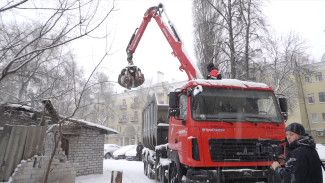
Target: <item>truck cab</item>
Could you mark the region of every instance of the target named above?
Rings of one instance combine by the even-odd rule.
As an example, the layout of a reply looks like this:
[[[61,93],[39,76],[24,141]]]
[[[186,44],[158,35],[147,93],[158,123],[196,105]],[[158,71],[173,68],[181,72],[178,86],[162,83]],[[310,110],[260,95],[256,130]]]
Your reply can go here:
[[[281,111],[280,104],[284,103],[282,99],[278,100],[274,93],[273,89],[266,84],[229,79],[223,80],[198,80],[190,81],[179,91],[170,93],[169,116],[168,155],[175,164],[175,171],[177,171],[177,165],[181,169],[180,173],[193,180],[197,180],[206,174],[206,181],[211,177],[218,179],[226,180],[231,178],[232,180],[241,179],[247,175],[250,179],[259,180],[266,180],[268,175],[267,170],[276,156],[284,153],[284,147],[280,143],[285,137],[284,133],[286,112],[285,105]]]

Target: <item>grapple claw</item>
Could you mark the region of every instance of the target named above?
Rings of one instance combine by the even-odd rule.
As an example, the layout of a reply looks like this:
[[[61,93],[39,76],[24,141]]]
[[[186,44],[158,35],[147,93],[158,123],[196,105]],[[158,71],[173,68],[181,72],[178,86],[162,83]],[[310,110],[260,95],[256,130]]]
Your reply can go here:
[[[144,80],[144,76],[140,69],[136,66],[132,65],[128,65],[128,66],[123,69],[122,69],[121,73],[120,73],[118,78],[118,82],[120,85],[121,86],[128,89],[135,88],[143,84],[145,79]]]

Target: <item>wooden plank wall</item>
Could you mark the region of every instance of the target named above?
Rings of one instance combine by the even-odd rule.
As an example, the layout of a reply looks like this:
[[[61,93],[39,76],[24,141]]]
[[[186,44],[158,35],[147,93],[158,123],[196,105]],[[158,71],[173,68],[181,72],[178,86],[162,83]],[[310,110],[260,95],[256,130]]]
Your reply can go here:
[[[0,182],[6,182],[9,178],[19,163],[24,159],[26,160],[30,158],[35,155],[42,155],[43,144],[46,131],[46,126],[28,126],[16,125],[18,126],[5,125],[0,137]]]

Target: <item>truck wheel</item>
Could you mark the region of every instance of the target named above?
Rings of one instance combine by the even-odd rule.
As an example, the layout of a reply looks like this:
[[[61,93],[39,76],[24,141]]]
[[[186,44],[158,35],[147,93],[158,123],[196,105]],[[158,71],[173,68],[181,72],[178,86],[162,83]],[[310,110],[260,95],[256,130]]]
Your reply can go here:
[[[181,168],[179,162],[175,162],[173,161],[169,166],[168,174],[169,176],[169,183],[182,183],[182,176],[183,176]]]
[[[160,176],[160,182],[163,183],[168,183],[168,179],[165,174],[165,171],[169,169],[165,166],[161,166],[160,170],[159,168],[160,172],[159,174]]]
[[[152,166],[148,161],[147,166],[147,177],[150,179],[154,179],[155,177],[155,176],[152,170]]]

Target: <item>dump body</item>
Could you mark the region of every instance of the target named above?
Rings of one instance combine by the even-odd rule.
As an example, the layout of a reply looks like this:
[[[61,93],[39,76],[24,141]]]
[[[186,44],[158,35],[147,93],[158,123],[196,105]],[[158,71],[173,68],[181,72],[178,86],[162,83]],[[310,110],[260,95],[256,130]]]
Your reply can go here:
[[[142,123],[143,144],[148,148],[152,150],[155,150],[155,146],[163,144],[166,144],[168,141],[168,105],[166,104],[159,104],[158,101],[154,95],[145,106],[142,113],[143,125]]]

